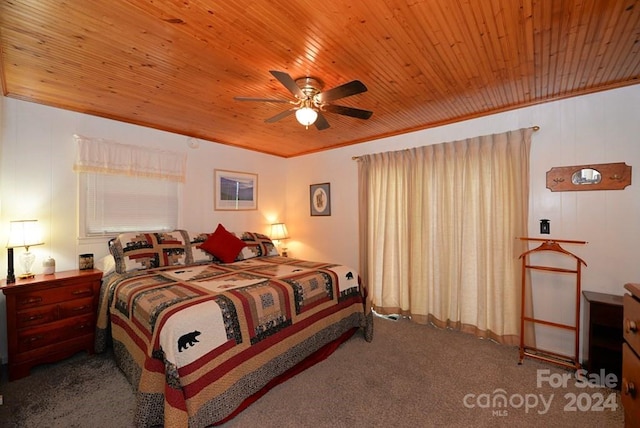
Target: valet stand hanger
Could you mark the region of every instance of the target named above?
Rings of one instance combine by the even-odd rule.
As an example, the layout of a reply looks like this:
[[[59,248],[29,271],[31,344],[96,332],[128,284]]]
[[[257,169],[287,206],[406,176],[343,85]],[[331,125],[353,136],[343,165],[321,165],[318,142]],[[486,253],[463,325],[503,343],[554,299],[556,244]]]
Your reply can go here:
[[[587,265],[581,258],[561,247],[559,243],[586,244],[586,241],[548,239],[520,237],[519,240],[543,242],[540,246],[522,253],[519,257],[522,261],[522,284],[519,364],[523,363],[524,358],[528,357],[561,365],[568,368],[577,369],[581,367],[579,360],[580,324],[581,280],[581,267]],[[569,325],[525,316],[526,298],[526,269],[555,272],[564,274],[571,273],[576,275],[575,314],[575,325]],[[574,356],[569,356],[525,345],[525,322],[544,325],[572,331],[575,337],[574,346]],[[529,260],[529,254],[545,251],[557,252],[572,258],[576,261],[576,269],[567,269],[550,266],[530,265]],[[531,289],[533,290],[533,283]]]

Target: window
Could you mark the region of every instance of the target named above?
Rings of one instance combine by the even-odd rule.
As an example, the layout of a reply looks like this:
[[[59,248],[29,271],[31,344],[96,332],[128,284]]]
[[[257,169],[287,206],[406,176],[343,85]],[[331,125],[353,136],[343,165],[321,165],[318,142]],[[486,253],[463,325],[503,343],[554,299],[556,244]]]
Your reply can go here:
[[[131,231],[151,231],[172,230],[177,229],[180,203],[180,183],[173,181],[132,176],[92,173],[80,173],[80,222],[81,236],[86,237],[108,235]]]
[[[84,237],[114,235],[122,232],[175,230],[178,226],[182,184],[185,180],[186,158],[184,154],[122,144],[98,138],[90,138],[74,134],[78,149],[74,170],[79,174],[79,236]]]

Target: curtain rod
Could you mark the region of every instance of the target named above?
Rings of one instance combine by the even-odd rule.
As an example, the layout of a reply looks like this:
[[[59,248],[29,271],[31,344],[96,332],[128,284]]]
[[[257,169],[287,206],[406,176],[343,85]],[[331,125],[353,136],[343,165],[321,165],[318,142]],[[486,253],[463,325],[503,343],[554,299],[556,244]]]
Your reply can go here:
[[[532,129],[535,132],[539,130],[540,130],[540,126],[535,125],[533,126],[532,126],[528,129]],[[352,156],[352,160],[359,160],[360,158],[360,156]]]

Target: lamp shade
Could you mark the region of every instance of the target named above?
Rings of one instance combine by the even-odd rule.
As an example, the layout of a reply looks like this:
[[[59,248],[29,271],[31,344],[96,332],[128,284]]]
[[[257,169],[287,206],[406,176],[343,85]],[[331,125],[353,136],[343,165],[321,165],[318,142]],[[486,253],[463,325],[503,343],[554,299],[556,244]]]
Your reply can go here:
[[[287,239],[289,238],[288,232],[285,224],[283,223],[276,223],[271,225],[271,229],[270,238],[274,240],[278,240]]]
[[[37,220],[19,220],[17,221],[10,221],[10,227],[9,240],[7,244],[7,248],[27,247],[27,251],[30,246],[41,245],[43,244],[37,222]]]
[[[319,114],[313,109],[309,107],[304,107],[299,109],[295,111],[296,118],[300,124],[307,127],[315,122]]]

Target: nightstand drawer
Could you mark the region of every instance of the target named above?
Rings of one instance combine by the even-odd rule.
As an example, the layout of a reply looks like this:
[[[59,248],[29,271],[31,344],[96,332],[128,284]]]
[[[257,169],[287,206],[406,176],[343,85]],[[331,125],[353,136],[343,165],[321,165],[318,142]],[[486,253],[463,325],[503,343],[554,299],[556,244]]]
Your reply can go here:
[[[42,306],[20,311],[17,316],[17,327],[20,329],[44,324],[66,318],[93,313],[93,296],[86,298],[73,300],[50,305]]]
[[[81,283],[56,287],[40,290],[26,291],[19,294],[16,298],[16,306],[17,310],[47,305],[85,297],[91,297],[95,294],[90,283]]]
[[[94,333],[94,319],[93,314],[66,319],[61,321],[19,331],[17,339],[18,352],[25,352],[53,344],[58,344],[66,340]]]
[[[61,319],[87,314],[93,314],[93,304],[94,300],[92,297],[87,298],[64,302],[59,304],[59,318]]]
[[[624,339],[636,353],[640,354],[640,302],[629,295],[624,295],[624,318],[623,323],[624,335]]]

